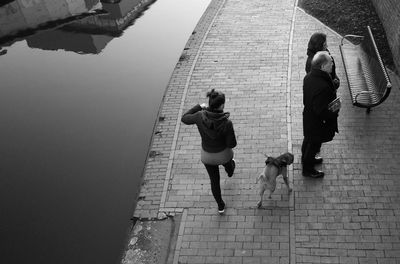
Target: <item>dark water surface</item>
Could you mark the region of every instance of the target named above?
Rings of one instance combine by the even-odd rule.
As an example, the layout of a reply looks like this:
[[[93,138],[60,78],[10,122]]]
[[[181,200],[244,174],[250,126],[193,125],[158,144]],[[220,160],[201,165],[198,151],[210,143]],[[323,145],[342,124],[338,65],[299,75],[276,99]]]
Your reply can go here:
[[[19,0],[0,6],[0,40],[11,40],[10,44],[2,44],[0,61],[0,263],[83,263],[88,264],[119,263],[139,189],[144,165],[157,113],[170,76],[187,40],[210,0],[165,0],[151,1],[125,0],[112,4],[91,0]],[[94,9],[102,11],[106,10],[108,14],[89,16],[78,21],[73,18]],[[28,28],[42,29],[35,33]],[[58,20],[54,23],[46,23],[51,20]]]

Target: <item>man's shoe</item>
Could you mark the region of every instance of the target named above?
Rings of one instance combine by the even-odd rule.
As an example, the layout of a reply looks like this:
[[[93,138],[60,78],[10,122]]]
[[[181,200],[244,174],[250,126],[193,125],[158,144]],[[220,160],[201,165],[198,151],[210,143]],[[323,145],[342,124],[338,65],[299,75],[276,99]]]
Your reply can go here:
[[[228,173],[228,177],[232,177],[235,169],[236,163],[235,165],[235,160],[233,159],[231,160],[232,164],[232,172],[230,173]]]
[[[316,170],[310,171],[305,171],[303,170],[302,174],[304,177],[319,178],[324,177],[324,172]]]
[[[218,211],[221,216],[225,211],[226,204],[225,203],[221,206],[218,206]]]
[[[321,164],[323,162],[323,158],[319,156],[316,156],[314,160],[314,164]]]

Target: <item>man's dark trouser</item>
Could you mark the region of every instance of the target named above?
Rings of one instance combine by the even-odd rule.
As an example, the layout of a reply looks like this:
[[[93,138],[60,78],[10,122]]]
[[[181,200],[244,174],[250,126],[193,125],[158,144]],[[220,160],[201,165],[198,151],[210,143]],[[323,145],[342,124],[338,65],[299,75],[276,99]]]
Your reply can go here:
[[[225,204],[223,200],[222,199],[220,185],[220,179],[219,166],[217,165],[212,165],[204,164],[209,175],[211,183],[211,187],[212,193],[217,203],[219,208],[221,209],[223,208]],[[233,163],[231,159],[228,163],[224,164],[223,165],[225,169],[225,170],[228,174],[233,173],[234,168],[233,167]]]
[[[315,170],[314,167],[315,162],[314,164],[316,154],[319,152],[322,144],[322,142],[313,140],[311,139],[304,138],[303,141],[301,150],[302,152],[302,159],[303,171],[308,172],[312,172]]]

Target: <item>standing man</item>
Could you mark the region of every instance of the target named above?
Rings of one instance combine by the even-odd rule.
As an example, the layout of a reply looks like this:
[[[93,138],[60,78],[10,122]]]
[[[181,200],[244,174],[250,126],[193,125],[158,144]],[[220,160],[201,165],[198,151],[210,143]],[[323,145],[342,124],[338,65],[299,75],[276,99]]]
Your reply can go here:
[[[331,102],[337,99],[335,86],[330,75],[332,71],[333,62],[331,57],[327,51],[319,51],[314,56],[311,63],[311,72],[306,75],[303,81],[303,102],[304,106],[303,115],[303,131],[304,137],[302,145],[302,169],[303,176],[317,178],[324,176],[324,172],[316,170],[314,167],[315,164],[322,163],[322,158],[315,158],[321,147],[322,143],[331,141],[338,130],[337,118],[340,107],[340,100],[337,107],[331,107]]]

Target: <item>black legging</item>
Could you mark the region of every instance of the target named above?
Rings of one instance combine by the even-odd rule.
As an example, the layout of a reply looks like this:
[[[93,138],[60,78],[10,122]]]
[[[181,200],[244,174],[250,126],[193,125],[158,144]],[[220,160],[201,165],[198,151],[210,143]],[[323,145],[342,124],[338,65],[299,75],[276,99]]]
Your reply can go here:
[[[217,203],[219,208],[224,208],[225,204],[222,198],[220,184],[220,179],[219,166],[217,165],[212,165],[204,164],[209,175],[211,183],[211,190],[214,197]],[[225,170],[228,174],[233,173],[234,168],[233,167],[233,162],[231,159],[228,163],[224,164],[223,165],[225,169]]]

